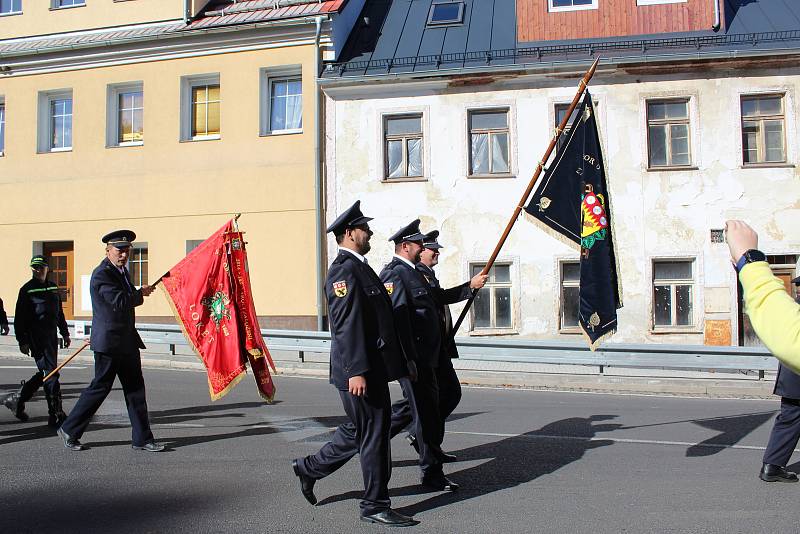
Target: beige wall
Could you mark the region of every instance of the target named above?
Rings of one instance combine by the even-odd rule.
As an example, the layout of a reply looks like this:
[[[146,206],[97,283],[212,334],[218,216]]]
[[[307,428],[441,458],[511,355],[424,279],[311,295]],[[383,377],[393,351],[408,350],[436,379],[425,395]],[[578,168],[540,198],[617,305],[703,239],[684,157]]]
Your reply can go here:
[[[81,275],[89,275],[104,254],[100,237],[109,230],[127,226],[149,245],[151,281],[185,256],[185,240],[205,238],[237,211],[244,214],[239,223],[246,234],[258,315],[314,316],[316,312],[314,225],[314,170],[313,107],[314,99],[313,46],[276,49],[7,79],[0,81],[0,97],[5,99],[7,122],[5,155],[0,158],[0,241],[4,260],[0,265],[0,295],[12,311],[18,287],[30,276],[26,266],[35,241],[75,241],[75,315],[89,315],[81,309]],[[259,137],[259,98],[260,68],[303,64],[304,133]],[[221,85],[221,140],[180,142],[180,76],[219,73]],[[106,103],[108,84],[142,81],[144,88],[144,146],[106,148]],[[37,154],[37,96],[40,91],[69,88],[73,91],[73,151]],[[139,316],[172,315],[164,299],[156,296],[138,310]]]
[[[52,0],[22,0],[22,14],[0,17],[0,39],[78,31],[100,28],[142,23],[181,19],[183,15],[183,0],[86,0],[84,6],[67,8],[51,9]]]

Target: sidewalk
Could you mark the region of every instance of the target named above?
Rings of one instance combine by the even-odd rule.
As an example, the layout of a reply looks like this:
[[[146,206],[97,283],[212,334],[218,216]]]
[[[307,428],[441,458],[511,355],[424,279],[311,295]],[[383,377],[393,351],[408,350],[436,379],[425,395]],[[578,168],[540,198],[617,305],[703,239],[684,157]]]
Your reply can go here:
[[[528,364],[467,360],[453,360],[462,384],[473,386],[530,388],[547,390],[584,391],[625,394],[644,394],[744,398],[772,398],[774,375],[769,374],[760,381],[757,373],[744,374],[737,372],[707,372],[661,369],[605,368],[602,375],[596,366]],[[328,378],[328,355],[305,353],[302,362],[296,352],[276,351],[272,353],[279,375]],[[176,346],[176,354],[169,354],[169,345],[150,345],[142,353],[143,367],[204,370],[203,365],[188,346]],[[0,340],[0,357],[33,363],[30,358],[20,353],[13,336],[2,336]],[[84,340],[74,338],[72,347],[60,351],[59,360],[63,361],[83,344]],[[94,359],[88,347],[72,361],[91,365]]]

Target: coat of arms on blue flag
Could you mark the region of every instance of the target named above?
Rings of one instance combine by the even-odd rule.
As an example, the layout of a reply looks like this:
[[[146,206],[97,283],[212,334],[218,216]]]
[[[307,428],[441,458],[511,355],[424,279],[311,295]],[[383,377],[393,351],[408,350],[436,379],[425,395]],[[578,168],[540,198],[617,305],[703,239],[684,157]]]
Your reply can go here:
[[[586,89],[583,99],[561,146],[524,210],[553,230],[581,247],[579,322],[593,351],[602,339],[617,330],[617,309],[622,307],[612,231],[612,214],[598,129],[590,93]]]

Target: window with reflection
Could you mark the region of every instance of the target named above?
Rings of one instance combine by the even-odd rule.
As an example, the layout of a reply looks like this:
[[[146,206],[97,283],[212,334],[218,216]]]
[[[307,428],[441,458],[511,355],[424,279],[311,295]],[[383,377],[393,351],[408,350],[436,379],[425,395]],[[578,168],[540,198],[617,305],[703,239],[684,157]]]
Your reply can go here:
[[[674,99],[670,100],[647,101],[648,142],[648,160],[650,168],[691,166],[689,103],[689,99]]]
[[[502,263],[498,262],[493,265],[488,274],[486,285],[477,294],[471,309],[473,331],[504,329],[510,329],[514,328],[513,319],[513,289],[511,277],[511,263]],[[471,269],[471,276],[478,274],[482,271],[486,264],[472,264]]]
[[[689,327],[694,325],[694,260],[670,260],[653,260],[653,322],[654,328]]]
[[[741,101],[742,139],[743,161],[744,165],[779,163],[786,163],[784,99],[783,95],[760,95],[756,96],[742,96]]]
[[[470,176],[489,176],[497,174],[510,174],[508,110],[482,110],[480,111],[470,111],[468,119],[469,129]]]
[[[421,114],[408,115],[384,116],[384,123],[385,179],[391,179],[415,177],[423,177],[424,173],[423,164],[423,141],[422,118]]]

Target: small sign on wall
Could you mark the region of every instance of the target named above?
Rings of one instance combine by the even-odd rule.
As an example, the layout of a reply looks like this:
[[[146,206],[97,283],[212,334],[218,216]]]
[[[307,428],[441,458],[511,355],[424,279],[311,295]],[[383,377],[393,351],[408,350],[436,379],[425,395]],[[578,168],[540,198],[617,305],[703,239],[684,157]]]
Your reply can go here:
[[[731,322],[728,320],[705,320],[705,328],[704,345],[731,346]]]
[[[86,323],[83,321],[74,321],[74,337],[77,339],[84,339],[86,336]]]

